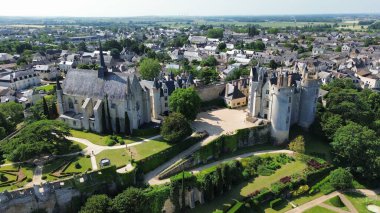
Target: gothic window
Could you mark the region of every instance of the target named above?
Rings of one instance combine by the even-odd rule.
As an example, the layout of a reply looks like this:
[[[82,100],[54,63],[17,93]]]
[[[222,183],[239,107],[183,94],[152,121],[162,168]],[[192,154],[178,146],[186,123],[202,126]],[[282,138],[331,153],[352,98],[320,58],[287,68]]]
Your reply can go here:
[[[269,94],[269,90],[266,90],[266,94]]]
[[[169,104],[165,103],[165,107],[168,107],[168,105]]]
[[[73,121],[73,125],[76,126],[76,121]]]
[[[287,117],[286,122],[287,125],[289,122],[289,117]]]
[[[268,108],[269,106],[269,101],[266,101],[265,107]]]
[[[74,105],[72,100],[70,97],[68,102],[69,106],[69,109],[74,109]]]
[[[288,113],[290,113],[290,107],[288,107]]]
[[[164,93],[167,93],[167,89],[164,89]]]
[[[289,97],[288,102],[291,103],[291,97]]]
[[[73,103],[78,104],[78,101],[76,100],[73,101],[75,102]]]
[[[138,102],[136,102],[136,111],[139,111],[140,107]]]

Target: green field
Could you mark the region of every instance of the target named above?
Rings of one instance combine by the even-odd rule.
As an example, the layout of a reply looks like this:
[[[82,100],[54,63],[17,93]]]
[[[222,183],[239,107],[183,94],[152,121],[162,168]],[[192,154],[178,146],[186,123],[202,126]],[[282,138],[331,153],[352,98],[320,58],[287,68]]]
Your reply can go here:
[[[324,208],[320,206],[316,206],[308,210],[304,211],[304,213],[335,213],[335,212],[328,209]]]
[[[380,206],[380,200],[376,200],[369,198],[364,195],[358,193],[352,192],[348,192],[344,194],[347,199],[352,203],[359,213],[369,213],[371,212],[365,207],[369,204],[371,204],[375,205]]]
[[[130,160],[130,155],[125,148],[121,148],[123,149],[105,150],[96,155],[96,160],[98,164],[102,158],[108,158],[111,162],[112,165],[116,165],[116,167],[122,167],[126,165],[127,165]]]
[[[110,136],[108,135],[104,135],[90,132],[86,132],[72,129],[70,131],[73,137],[85,139],[95,144],[103,146],[107,146],[106,141],[107,136]],[[122,136],[122,139],[123,137],[125,143],[128,144],[135,142],[141,141],[147,138]]]
[[[171,144],[168,143],[161,138],[159,138],[154,140],[153,140],[134,146],[130,148],[133,153],[133,157],[136,161],[137,160],[143,159],[151,155],[159,152],[171,147]]]
[[[47,93],[49,92],[53,92],[55,87],[56,86],[52,84],[48,84],[50,85],[47,85],[36,87],[36,90],[39,91],[43,90],[44,91]]]
[[[92,169],[91,161],[90,158],[87,158],[83,156],[81,156],[72,161],[68,167],[63,171],[66,173],[82,173],[91,169]],[[77,163],[79,163],[80,167],[81,168],[76,168],[75,165]]]
[[[349,210],[344,204],[341,200],[339,196],[336,196],[324,202],[325,204],[335,207],[343,209],[341,210],[349,211]]]

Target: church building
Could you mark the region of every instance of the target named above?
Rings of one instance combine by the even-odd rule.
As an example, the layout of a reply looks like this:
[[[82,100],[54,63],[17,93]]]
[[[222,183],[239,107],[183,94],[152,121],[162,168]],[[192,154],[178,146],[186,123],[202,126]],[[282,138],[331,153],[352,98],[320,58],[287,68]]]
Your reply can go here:
[[[100,67],[97,71],[77,69],[69,70],[64,81],[62,87],[57,80],[57,103],[59,118],[73,128],[78,129],[82,129],[100,133],[108,131],[128,134],[132,133],[133,129],[138,129],[142,124],[151,122],[151,116],[149,90],[140,84],[139,80],[135,74],[108,72],[104,59],[102,48],[100,43]]]

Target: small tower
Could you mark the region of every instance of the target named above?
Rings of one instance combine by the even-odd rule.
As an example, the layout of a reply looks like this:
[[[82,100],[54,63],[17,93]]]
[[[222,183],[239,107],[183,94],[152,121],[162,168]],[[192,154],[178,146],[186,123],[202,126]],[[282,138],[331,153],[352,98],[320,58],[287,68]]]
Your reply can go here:
[[[262,68],[258,66],[252,68],[250,73],[249,88],[248,105],[248,109],[250,116],[255,117],[259,115],[261,109],[262,97],[262,90],[264,78],[264,72],[265,72],[264,68]]]
[[[56,77],[56,85],[57,101],[57,110],[59,115],[62,115],[64,113],[63,100],[63,91],[59,82],[58,77]]]
[[[100,66],[98,70],[98,78],[104,78],[106,71],[107,73],[107,68],[104,61],[104,57],[101,44],[100,40],[99,39],[99,50],[100,54],[99,52],[100,56]]]

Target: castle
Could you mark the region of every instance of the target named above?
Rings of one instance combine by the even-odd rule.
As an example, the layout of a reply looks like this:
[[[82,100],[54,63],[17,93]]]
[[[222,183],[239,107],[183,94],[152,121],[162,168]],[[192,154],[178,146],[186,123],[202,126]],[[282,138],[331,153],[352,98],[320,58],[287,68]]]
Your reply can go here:
[[[262,118],[271,122],[271,134],[277,143],[282,143],[288,140],[290,127],[291,125],[296,124],[304,128],[309,128],[314,121],[316,110],[317,101],[319,94],[320,83],[318,78],[318,74],[314,71],[309,71],[305,63],[297,62],[293,70],[284,70],[270,71],[265,68],[257,66],[252,68],[250,75],[250,83],[248,101],[248,117],[255,118]]]

